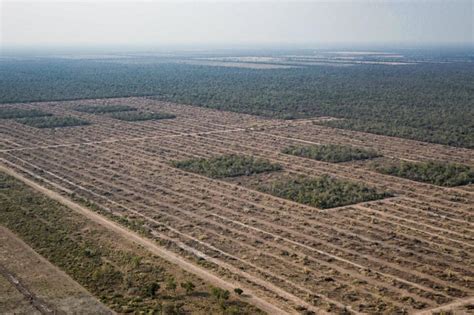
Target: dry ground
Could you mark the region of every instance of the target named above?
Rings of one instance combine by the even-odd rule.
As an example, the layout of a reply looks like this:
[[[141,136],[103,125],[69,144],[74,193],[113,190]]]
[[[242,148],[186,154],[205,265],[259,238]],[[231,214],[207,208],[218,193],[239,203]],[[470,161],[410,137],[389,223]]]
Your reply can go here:
[[[96,314],[114,314],[77,283],[38,254],[15,235],[5,228],[0,226],[0,291],[0,309],[3,314],[40,314],[40,311],[52,314],[76,314],[88,312]]]
[[[0,121],[0,163],[38,183],[63,195],[86,199],[96,207],[132,221],[141,220],[156,240],[168,240],[168,249],[174,251],[189,261],[207,260],[209,270],[223,279],[238,281],[261,297],[288,311],[303,310],[318,312],[414,313],[474,297],[474,215],[474,186],[444,188],[376,173],[363,162],[332,164],[281,154],[280,150],[288,145],[328,143],[348,144],[375,149],[386,157],[417,161],[435,160],[456,162],[474,166],[474,152],[470,150],[332,128],[313,124],[312,120],[281,121],[162,102],[141,98],[115,99],[3,105],[40,108],[59,115],[66,114],[84,118],[94,123],[90,126],[39,130],[10,121]],[[291,174],[315,176],[326,174],[390,191],[396,196],[382,200],[325,210],[313,208],[258,192],[238,183],[211,179],[179,170],[168,165],[172,160],[232,153],[247,154],[266,158],[279,163]],[[78,104],[126,104],[146,110],[157,110],[177,115],[177,119],[136,123],[119,122],[105,116],[75,112],[72,108]]]

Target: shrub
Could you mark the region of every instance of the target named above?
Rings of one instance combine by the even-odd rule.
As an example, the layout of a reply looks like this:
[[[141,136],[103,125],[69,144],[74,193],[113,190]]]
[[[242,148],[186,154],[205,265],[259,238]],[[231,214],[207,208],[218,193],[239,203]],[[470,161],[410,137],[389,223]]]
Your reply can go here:
[[[282,169],[281,165],[271,163],[265,159],[260,159],[249,156],[237,155],[227,155],[225,156],[221,156],[208,159],[193,159],[182,161],[177,161],[173,162],[174,166],[181,169],[214,178],[218,178],[233,177],[245,175],[247,176],[264,172],[277,171]]]
[[[195,288],[195,285],[190,281],[185,282],[181,283],[181,286],[184,290],[185,288],[186,293],[189,294],[193,292]]]
[[[372,150],[368,150],[354,147],[341,145],[330,144],[328,145],[297,146],[293,146],[286,148],[282,151],[283,153],[312,159],[321,161],[337,163],[340,162],[344,162],[354,160],[358,160],[369,159],[382,156],[376,152]]]
[[[16,118],[35,117],[39,117],[52,116],[52,114],[39,110],[35,109],[31,109],[9,108],[0,108],[0,119],[12,119]]]
[[[159,291],[160,287],[160,284],[156,282],[151,282],[153,283],[148,284],[146,291],[148,296],[152,298],[154,298],[156,296],[156,292]]]
[[[125,121],[138,121],[155,120],[168,119],[172,119],[176,118],[176,115],[167,113],[149,112],[128,111],[124,111],[122,112],[115,112],[109,115],[109,117],[120,120]]]
[[[239,295],[239,296],[243,294],[243,290],[239,288],[235,288],[234,291],[235,293]]]
[[[431,161],[427,162],[417,162],[399,161],[399,162],[384,164],[374,164],[374,169],[381,173],[405,178],[416,181],[428,183],[441,186],[447,186],[449,187],[468,184],[474,182],[474,169],[468,166],[459,164],[435,162]]]
[[[384,198],[392,195],[385,192],[379,192],[376,190],[357,183],[335,179],[326,175],[314,178],[302,177],[294,179],[275,181],[271,183],[258,186],[257,189],[261,191],[272,195],[308,205],[324,209],[352,204]]]
[[[85,105],[81,106],[78,106],[73,109],[80,112],[89,113],[99,113],[97,114],[105,113],[109,113],[127,111],[136,111],[137,109],[133,107],[126,105]]]
[[[48,116],[44,117],[33,117],[17,119],[16,121],[23,124],[33,127],[38,128],[54,128],[63,127],[82,126],[91,124],[88,121],[74,117],[69,117]]]

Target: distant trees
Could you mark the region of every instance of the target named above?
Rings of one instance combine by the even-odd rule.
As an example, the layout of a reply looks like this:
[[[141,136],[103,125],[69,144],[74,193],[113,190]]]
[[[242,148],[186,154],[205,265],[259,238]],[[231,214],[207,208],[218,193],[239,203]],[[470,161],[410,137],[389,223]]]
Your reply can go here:
[[[5,108],[0,108],[0,119],[13,119],[18,118],[33,117],[37,117],[52,116],[52,114],[41,110],[35,109],[10,108],[9,107]]]
[[[22,118],[15,120],[18,122],[32,127],[39,128],[54,128],[65,127],[80,126],[89,125],[90,122],[76,117],[66,116],[47,116],[43,117],[34,117]]]
[[[136,111],[137,109],[133,107],[126,105],[79,105],[75,107],[74,106],[74,110],[81,112],[88,113],[98,113],[96,114],[107,113],[117,112],[128,111]]]
[[[278,164],[273,164],[268,161],[269,160],[256,158],[250,156],[238,155],[227,155],[210,158],[211,159],[193,159],[181,161],[176,161],[172,163],[175,167],[188,171],[201,174],[209,177],[216,178],[235,177],[237,176],[258,174],[264,172],[277,171],[283,168]]]
[[[450,187],[455,186],[469,184],[474,182],[474,169],[466,165],[430,161],[428,162],[417,162],[400,161],[396,162],[391,162],[384,164],[374,164],[373,168],[381,173],[400,177],[441,186],[446,186]]]
[[[167,113],[150,112],[128,111],[122,111],[118,112],[118,111],[110,114],[109,117],[120,120],[127,121],[138,121],[155,120],[168,119],[172,119],[176,118],[176,115]]]
[[[358,160],[369,159],[382,156],[373,150],[368,150],[350,146],[331,144],[327,145],[296,146],[289,147],[282,150],[283,153],[317,160],[336,163],[354,160]]]
[[[200,66],[162,62],[128,65],[116,63],[81,60],[6,60],[2,61],[0,81],[0,103],[14,102],[133,96],[152,96],[161,100],[279,118],[301,118],[325,115],[342,118],[344,120],[324,122],[330,126],[470,148],[474,148],[474,97],[472,91],[474,68],[473,63],[422,63],[411,66],[389,66],[359,65],[351,67],[311,66],[288,69],[261,70]]]

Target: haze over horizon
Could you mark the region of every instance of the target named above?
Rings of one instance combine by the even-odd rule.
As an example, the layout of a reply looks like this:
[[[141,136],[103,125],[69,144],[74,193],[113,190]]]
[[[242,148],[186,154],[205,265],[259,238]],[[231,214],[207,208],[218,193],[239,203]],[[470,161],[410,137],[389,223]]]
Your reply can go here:
[[[156,47],[175,46],[224,46],[228,45],[255,46],[275,45],[304,46],[321,44],[336,45],[347,43],[358,45],[372,44],[413,45],[473,45],[473,1],[466,0],[446,1],[312,1],[308,2],[268,1],[251,2],[247,1],[172,1],[76,1],[72,2],[58,1],[2,1],[0,6],[1,16],[0,42],[3,49],[12,47],[93,46],[119,45]]]

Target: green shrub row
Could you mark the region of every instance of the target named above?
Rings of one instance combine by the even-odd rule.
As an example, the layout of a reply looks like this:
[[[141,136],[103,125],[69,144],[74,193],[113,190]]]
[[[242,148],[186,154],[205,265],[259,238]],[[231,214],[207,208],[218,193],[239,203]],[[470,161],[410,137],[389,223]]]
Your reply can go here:
[[[469,184],[474,182],[474,169],[468,166],[459,164],[436,162],[432,161],[426,162],[418,162],[401,161],[382,164],[373,164],[374,169],[381,173],[405,178],[416,181],[428,183],[436,185],[449,187],[461,185]]]
[[[44,117],[36,117],[22,118],[15,120],[18,122],[32,127],[39,128],[58,128],[63,127],[82,126],[91,124],[87,121],[76,117],[66,116],[68,117],[52,116],[48,116]]]
[[[177,161],[173,162],[173,165],[178,168],[203,175],[213,178],[219,178],[243,176],[243,175],[247,176],[264,172],[277,171],[282,169],[281,165],[271,163],[265,159],[260,159],[248,156],[240,155],[226,155],[211,158],[209,159],[201,158],[203,159],[193,159],[182,161]]]
[[[128,111],[124,111],[122,112],[115,112],[110,114],[109,117],[120,120],[125,121],[140,121],[155,120],[168,119],[172,119],[176,118],[176,115],[167,113],[149,112]]]
[[[374,151],[350,146],[330,144],[328,145],[295,146],[293,146],[286,148],[282,151],[284,153],[316,160],[335,163],[348,161],[369,159],[381,156],[381,155]]]
[[[373,188],[357,183],[336,179],[326,175],[312,178],[306,177],[301,177],[275,181],[259,185],[257,189],[263,192],[279,197],[307,205],[324,209],[380,199],[391,196],[391,194],[386,192],[380,192]]]
[[[73,109],[80,112],[89,113],[109,113],[127,111],[136,111],[137,109],[133,107],[126,105],[80,105],[82,106],[77,106]]]
[[[31,109],[11,108],[0,108],[0,119],[11,119],[18,118],[31,117],[35,117],[52,116],[52,114],[36,109]]]

